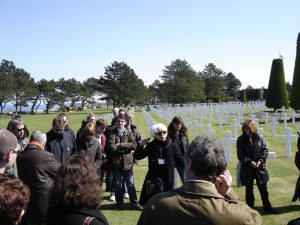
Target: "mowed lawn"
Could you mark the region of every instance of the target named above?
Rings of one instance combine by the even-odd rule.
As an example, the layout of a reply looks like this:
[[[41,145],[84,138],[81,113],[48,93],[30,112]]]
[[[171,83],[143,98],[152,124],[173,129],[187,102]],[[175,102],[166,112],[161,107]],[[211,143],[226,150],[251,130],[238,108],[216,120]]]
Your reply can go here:
[[[255,208],[262,214],[263,224],[270,225],[284,225],[290,220],[300,216],[300,202],[291,202],[295,186],[299,173],[294,163],[294,157],[296,149],[296,139],[292,143],[292,158],[285,158],[285,139],[279,136],[271,137],[271,124],[267,128],[263,123],[259,126],[264,128],[264,136],[268,142],[269,146],[269,151],[275,151],[278,158],[268,160],[268,167],[270,178],[268,185],[269,196],[274,209],[281,213],[274,215],[264,215],[260,196],[256,186],[254,188],[256,201],[255,202]],[[115,204],[108,201],[109,193],[105,192],[105,184],[103,187],[103,200],[101,204],[101,210],[107,218],[110,225],[131,225],[136,224],[140,214],[140,211],[133,211],[129,210],[130,206],[128,200],[124,200],[129,209],[122,211],[115,210]],[[60,112],[54,112],[50,114],[25,115],[21,116],[30,131],[37,130],[41,130],[46,132],[51,129],[51,125],[53,118]],[[89,110],[78,112],[71,112],[67,113],[69,120],[69,125],[76,133],[88,113],[93,111],[99,117],[105,114],[110,113],[111,109]],[[139,164],[134,166],[134,170],[135,186],[139,197],[144,177],[147,171],[147,159],[139,161]],[[236,146],[232,143],[232,153],[231,160],[228,164],[228,168],[233,176],[233,188],[239,196],[243,202],[245,189],[244,187],[237,188],[235,184],[236,176],[236,166],[237,162],[236,155]],[[134,123],[140,131],[143,139],[150,136],[149,128],[140,109],[137,109],[134,115]],[[219,132],[217,122],[212,124],[212,128],[216,131],[213,137],[218,139],[225,136],[225,130],[232,130],[232,127],[225,125],[223,127],[223,132]],[[7,124],[10,119],[10,116],[0,116],[0,128],[6,128]],[[170,121],[166,121],[152,112],[148,112],[156,122],[161,122],[168,125]],[[277,134],[285,134],[281,123],[277,129]],[[191,141],[194,135],[191,128],[189,135]],[[289,124],[293,129],[293,134],[296,134],[296,128]],[[296,123],[299,127],[300,123]]]

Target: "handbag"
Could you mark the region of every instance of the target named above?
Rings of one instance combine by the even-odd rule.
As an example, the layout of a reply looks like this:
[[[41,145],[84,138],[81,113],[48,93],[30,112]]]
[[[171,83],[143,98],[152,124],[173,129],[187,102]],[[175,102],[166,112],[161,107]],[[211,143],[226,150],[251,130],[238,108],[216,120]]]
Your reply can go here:
[[[260,184],[265,184],[269,181],[269,177],[268,172],[266,168],[266,164],[264,164],[260,165],[257,169],[257,173],[258,179]]]
[[[150,178],[145,181],[146,189],[146,193],[149,195],[153,195],[157,193],[165,191],[164,190],[164,183],[162,179],[158,178]]]

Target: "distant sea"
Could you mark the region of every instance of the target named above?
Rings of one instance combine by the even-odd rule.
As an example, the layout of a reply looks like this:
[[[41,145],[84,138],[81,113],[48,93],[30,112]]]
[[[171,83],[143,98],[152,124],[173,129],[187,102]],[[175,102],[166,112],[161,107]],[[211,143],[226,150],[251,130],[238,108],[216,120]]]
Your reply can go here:
[[[3,108],[3,113],[7,113],[14,112],[15,110],[15,108],[14,103],[7,103],[4,109]],[[24,107],[24,105],[21,109],[22,112],[30,112],[32,105],[33,104],[29,103],[28,106]],[[41,103],[37,109],[37,112],[43,112],[46,108],[45,104]],[[53,110],[57,110],[59,109],[59,105],[55,105],[50,109]],[[19,112],[19,107],[18,110]]]

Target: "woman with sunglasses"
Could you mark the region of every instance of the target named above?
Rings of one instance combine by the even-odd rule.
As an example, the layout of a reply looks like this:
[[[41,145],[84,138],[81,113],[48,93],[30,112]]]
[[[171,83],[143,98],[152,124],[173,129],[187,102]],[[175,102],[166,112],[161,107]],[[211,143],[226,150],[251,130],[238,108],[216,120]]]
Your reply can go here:
[[[155,139],[149,143],[150,138],[142,140],[140,144],[136,150],[134,154],[135,158],[139,160],[148,157],[148,171],[144,181],[140,198],[140,204],[145,205],[150,198],[157,193],[162,192],[168,191],[173,189],[174,177],[174,171],[175,163],[177,163],[180,168],[184,169],[184,159],[177,145],[171,141],[168,135],[167,127],[163,124],[159,123],[152,126],[151,131],[151,136]]]

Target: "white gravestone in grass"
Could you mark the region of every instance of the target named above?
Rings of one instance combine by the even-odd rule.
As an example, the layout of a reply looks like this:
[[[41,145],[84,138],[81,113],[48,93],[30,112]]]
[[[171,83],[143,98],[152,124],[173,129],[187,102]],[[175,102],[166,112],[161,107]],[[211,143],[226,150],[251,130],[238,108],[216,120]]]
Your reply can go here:
[[[234,123],[230,125],[233,127],[233,137],[236,138],[237,138],[238,132],[238,128],[242,127],[241,126],[238,122],[237,124],[237,119],[234,119],[233,122]]]
[[[237,116],[237,123],[241,124],[241,121],[243,118],[242,114],[243,115],[242,113],[238,113]]]
[[[268,126],[269,122],[268,120],[269,120],[268,112],[265,112],[263,116],[265,124],[265,126]]]
[[[198,136],[199,136],[198,129],[199,131],[199,127],[197,123],[197,120],[195,120],[194,123],[194,138]]]
[[[292,122],[293,125],[295,125],[296,117],[297,115],[295,111],[293,110],[291,114]]]
[[[222,115],[219,115],[218,121],[219,123],[219,132],[222,132],[222,129],[223,119]]]
[[[236,142],[237,138],[235,138],[231,137],[231,131],[229,130],[228,129],[225,133],[225,138],[221,138],[221,142],[225,144],[225,154],[226,160],[228,163],[231,159],[231,144]]]
[[[283,135],[280,136],[286,140],[285,153],[286,157],[291,157],[291,151],[292,147],[291,146],[292,140],[296,140],[297,139],[297,135],[293,135],[292,132],[292,128],[288,127],[286,129],[286,133],[287,134]]]
[[[272,129],[272,135],[273,137],[276,136],[276,126],[280,123],[276,121],[276,117],[272,117],[272,123],[271,121]]]
[[[210,138],[211,136],[211,135],[215,133],[215,131],[211,129],[211,124],[207,124],[207,128],[205,132],[206,136]]]
[[[257,130],[258,136],[259,134],[262,138],[263,134],[263,128],[258,128]]]
[[[283,120],[283,128],[287,128],[287,120],[288,120],[291,118],[287,116],[287,113],[283,113],[283,117],[280,118]]]

